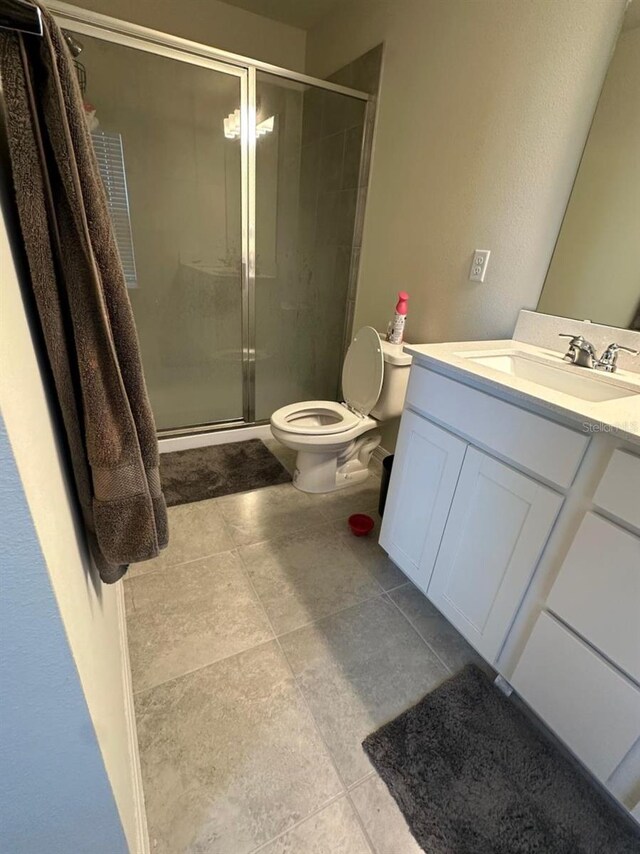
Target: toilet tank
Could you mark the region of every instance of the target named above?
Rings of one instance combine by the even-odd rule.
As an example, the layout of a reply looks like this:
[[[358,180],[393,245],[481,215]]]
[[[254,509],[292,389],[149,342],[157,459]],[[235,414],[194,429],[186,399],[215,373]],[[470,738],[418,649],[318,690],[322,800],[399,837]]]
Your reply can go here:
[[[401,415],[404,403],[412,358],[409,354],[403,352],[403,344],[392,344],[383,340],[381,335],[384,364],[383,382],[381,392],[375,407],[371,410],[370,415],[378,421],[384,421]]]

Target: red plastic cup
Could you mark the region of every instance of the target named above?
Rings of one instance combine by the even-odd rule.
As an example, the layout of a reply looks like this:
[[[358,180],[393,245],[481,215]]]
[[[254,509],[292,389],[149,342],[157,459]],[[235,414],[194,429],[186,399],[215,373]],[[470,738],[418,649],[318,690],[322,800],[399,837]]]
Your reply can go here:
[[[356,536],[364,536],[368,535],[375,525],[374,520],[369,516],[365,514],[353,514],[348,518],[348,523],[352,532]]]

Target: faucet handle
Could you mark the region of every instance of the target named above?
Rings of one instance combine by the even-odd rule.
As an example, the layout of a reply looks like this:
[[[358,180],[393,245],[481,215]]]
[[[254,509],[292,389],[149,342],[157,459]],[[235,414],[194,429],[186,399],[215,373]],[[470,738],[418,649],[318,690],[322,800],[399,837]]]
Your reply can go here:
[[[567,352],[563,358],[565,361],[585,367],[591,367],[596,355],[595,349],[591,343],[585,339],[583,335],[578,335],[563,333],[559,333],[559,337],[562,337],[571,339],[569,343]]]
[[[621,345],[615,343],[611,343],[607,349],[612,349],[616,352],[619,351],[624,351],[629,353],[633,355],[640,355],[640,351]]]
[[[577,335],[565,333],[559,333],[559,337],[571,339],[568,347],[575,347],[594,352],[593,344],[586,340],[582,334]]]
[[[559,333],[559,337],[570,339],[568,349],[563,358],[566,361],[573,362],[576,355],[576,350],[583,344],[584,340],[583,335],[576,335],[565,333]]]
[[[614,373],[617,369],[617,358],[619,351],[623,351],[633,355],[640,355],[640,351],[618,344],[614,342],[609,345],[595,365],[596,369],[611,373]]]

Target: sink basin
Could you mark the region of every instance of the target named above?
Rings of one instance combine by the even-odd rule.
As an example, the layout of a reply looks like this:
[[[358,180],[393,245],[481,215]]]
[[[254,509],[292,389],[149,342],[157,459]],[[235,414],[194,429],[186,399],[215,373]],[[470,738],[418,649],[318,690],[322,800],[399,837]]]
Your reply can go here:
[[[506,352],[501,353],[461,353],[457,354],[475,363],[492,369],[580,399],[592,402],[601,402],[619,399],[640,394],[640,386],[622,381],[609,375],[600,374],[591,369],[577,367],[559,360],[557,365],[551,361],[520,352]]]

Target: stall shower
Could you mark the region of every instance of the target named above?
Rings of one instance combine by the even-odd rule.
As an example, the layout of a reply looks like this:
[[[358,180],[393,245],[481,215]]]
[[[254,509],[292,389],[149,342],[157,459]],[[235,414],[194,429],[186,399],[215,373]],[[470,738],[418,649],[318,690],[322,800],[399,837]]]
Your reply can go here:
[[[137,326],[148,390],[160,435],[175,435],[265,422],[276,408],[299,400],[337,397],[345,341],[350,336],[372,125],[380,50],[364,57],[368,92],[314,79],[96,15],[55,4],[58,17],[74,47],[85,98],[85,107],[108,197]],[[342,80],[359,80],[350,72]]]

